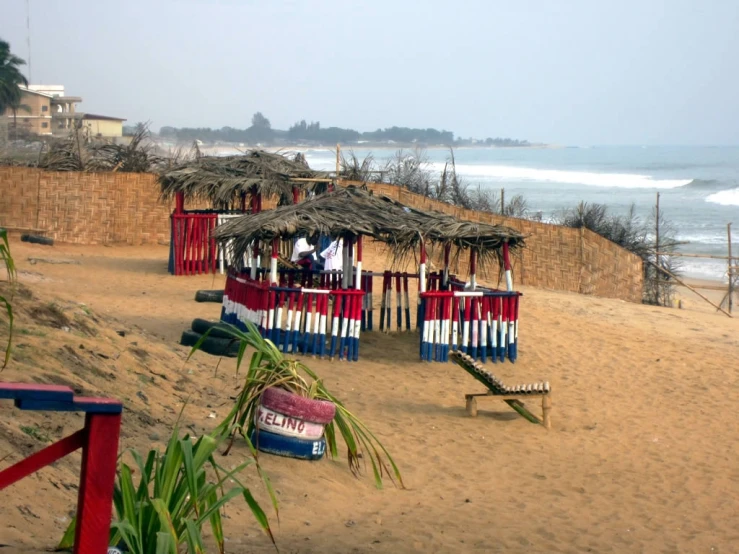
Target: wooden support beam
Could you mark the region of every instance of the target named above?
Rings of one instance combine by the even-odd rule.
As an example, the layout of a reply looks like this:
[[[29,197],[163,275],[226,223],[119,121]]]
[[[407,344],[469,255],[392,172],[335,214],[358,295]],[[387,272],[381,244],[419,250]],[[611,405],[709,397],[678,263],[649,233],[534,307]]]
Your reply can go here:
[[[681,280],[672,273],[666,269],[661,267],[655,263],[650,260],[644,260],[648,263],[652,265],[661,271],[668,275],[678,283],[683,286],[687,288],[714,307],[732,319],[733,316],[717,305],[699,292],[694,288]]]
[[[87,436],[85,429],[78,431],[71,435],[60,440],[7,468],[0,472],[0,491],[7,487],[50,464],[55,462],[78,449],[83,447]]]

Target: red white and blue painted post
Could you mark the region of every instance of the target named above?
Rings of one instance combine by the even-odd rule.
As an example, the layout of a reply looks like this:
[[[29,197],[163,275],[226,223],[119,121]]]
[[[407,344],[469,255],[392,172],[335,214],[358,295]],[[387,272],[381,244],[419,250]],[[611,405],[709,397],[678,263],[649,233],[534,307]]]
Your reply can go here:
[[[452,298],[448,295],[445,295],[442,301],[442,338],[441,342],[442,346],[442,361],[448,361],[449,345],[449,339],[451,323],[450,318],[450,310]]]
[[[303,338],[302,351],[305,355],[309,352],[309,347],[312,343],[311,324],[313,320],[312,316],[313,314],[313,295],[306,290],[305,293],[305,309],[304,313],[305,319],[305,328],[302,339]]]
[[[331,336],[330,351],[330,358],[332,361],[336,354],[337,341],[339,336],[340,324],[340,317],[342,298],[341,292],[336,290],[331,293],[334,299]]]
[[[362,235],[358,235],[355,240],[356,248],[356,266],[355,283],[356,296],[354,304],[354,330],[351,338],[352,352],[352,361],[358,361],[359,351],[359,345],[361,329],[361,319],[363,298],[362,291]]]
[[[311,353],[317,356],[320,352],[321,320],[323,299],[323,294],[314,294],[315,300],[315,308],[313,332],[313,342],[311,348]]]
[[[352,361],[358,361],[359,355],[360,333],[360,323],[359,321],[361,309],[361,304],[362,294],[361,290],[355,293],[356,298],[355,301],[355,322],[353,342],[353,350]]]
[[[459,340],[459,332],[460,300],[456,295],[452,299],[452,337],[451,341],[452,345],[452,350],[457,352]]]
[[[292,332],[292,336],[291,340],[292,344],[292,353],[296,355],[299,351],[299,343],[301,324],[301,318],[303,309],[304,299],[304,294],[302,291],[298,293],[295,316],[294,324]]]
[[[470,337],[471,309],[471,297],[464,297],[464,312],[462,315],[463,320],[462,323],[462,340],[461,351],[464,353],[468,353],[468,348]]]
[[[473,359],[477,360],[477,343],[479,338],[480,328],[478,314],[479,307],[478,306],[479,298],[472,298],[470,304],[472,319],[470,323],[471,339],[471,348],[472,352],[471,355]]]
[[[292,320],[294,316],[295,306],[295,302],[296,292],[288,292],[288,308],[285,327],[285,331],[282,344],[282,352],[287,353],[290,342],[292,326]]]
[[[508,298],[509,304],[509,317],[508,340],[508,357],[510,362],[515,362],[517,355],[517,336],[516,336],[518,320],[517,312],[518,308],[518,295],[513,295]]]
[[[482,306],[482,314],[480,320],[480,340],[481,358],[483,363],[486,363],[488,354],[488,325],[490,317],[490,297],[484,296],[480,299]]]
[[[344,353],[347,346],[347,338],[348,334],[351,309],[351,297],[343,289],[342,293],[343,301],[343,315],[341,323],[341,331],[339,349],[339,360],[344,360]]]
[[[499,320],[499,334],[498,353],[498,357],[501,362],[505,361],[506,346],[507,340],[508,316],[507,311],[508,305],[504,297],[500,297],[501,308]]]
[[[319,345],[320,343],[319,354],[321,358],[325,357],[326,351],[326,341],[327,323],[329,300],[329,295],[327,293],[321,295],[322,300],[320,318]]]

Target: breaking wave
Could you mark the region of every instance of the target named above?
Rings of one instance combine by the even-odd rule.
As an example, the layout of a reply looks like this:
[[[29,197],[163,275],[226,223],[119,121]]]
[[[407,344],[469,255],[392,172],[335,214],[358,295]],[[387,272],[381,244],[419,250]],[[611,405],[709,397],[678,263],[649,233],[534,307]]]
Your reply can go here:
[[[709,202],[726,206],[739,206],[739,188],[734,188],[736,189],[723,190],[710,195],[706,197],[706,201]]]
[[[544,182],[592,186],[637,189],[669,189],[681,187],[687,185],[693,181],[689,179],[656,179],[647,175],[634,174],[604,173],[533,168],[499,165],[475,165],[457,164],[456,168],[459,175],[470,178],[493,180],[495,181]],[[437,171],[442,171],[445,164],[439,162],[431,164]]]

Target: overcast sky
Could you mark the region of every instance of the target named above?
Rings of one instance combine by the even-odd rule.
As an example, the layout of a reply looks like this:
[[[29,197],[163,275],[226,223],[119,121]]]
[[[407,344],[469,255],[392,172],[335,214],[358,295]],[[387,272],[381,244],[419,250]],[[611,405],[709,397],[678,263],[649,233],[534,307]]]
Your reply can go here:
[[[344,0],[125,0],[30,0],[32,83],[65,85],[67,94],[83,96],[82,111],[128,118],[129,124],[150,119],[155,130],[162,126],[247,127],[254,112],[260,109],[278,129],[303,119],[365,131],[393,125],[445,129],[464,137],[504,136],[558,144],[739,144],[739,0],[416,0],[367,0],[361,3]],[[0,34],[20,57],[27,58],[26,0],[2,0]]]

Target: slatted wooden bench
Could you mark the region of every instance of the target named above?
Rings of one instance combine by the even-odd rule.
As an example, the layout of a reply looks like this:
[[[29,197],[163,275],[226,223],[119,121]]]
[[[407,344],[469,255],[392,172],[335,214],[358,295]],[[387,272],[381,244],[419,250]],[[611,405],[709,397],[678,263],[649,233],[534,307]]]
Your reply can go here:
[[[16,407],[22,410],[61,412],[82,412],[86,414],[84,428],[64,438],[7,468],[0,471],[0,491],[82,447],[82,464],[80,474],[74,554],[97,554],[106,552],[108,547],[121,418],[123,408],[120,401],[113,399],[74,396],[73,390],[65,386],[12,383],[0,383],[0,400],[13,400]]]
[[[488,391],[483,393],[474,393],[465,395],[467,413],[474,418],[477,414],[477,397],[493,397],[503,401],[528,421],[543,425],[547,430],[551,429],[551,389],[548,382],[509,386],[505,385],[470,356],[459,351],[450,354],[450,359],[487,387]],[[542,417],[538,416],[529,411],[521,400],[539,396],[542,401]]]

